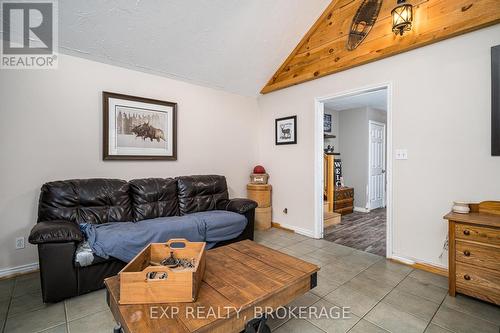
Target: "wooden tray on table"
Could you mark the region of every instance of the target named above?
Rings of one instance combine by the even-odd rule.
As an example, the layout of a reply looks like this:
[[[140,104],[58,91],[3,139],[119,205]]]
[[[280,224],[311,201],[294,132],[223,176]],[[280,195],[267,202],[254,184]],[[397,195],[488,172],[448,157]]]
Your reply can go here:
[[[205,269],[205,242],[190,242],[185,239],[172,239],[165,243],[152,243],[144,249],[126,266],[120,272],[120,304],[143,304],[177,302],[192,302],[196,300]],[[172,254],[177,258],[192,260],[195,266],[191,268],[178,267],[171,268],[158,264]]]

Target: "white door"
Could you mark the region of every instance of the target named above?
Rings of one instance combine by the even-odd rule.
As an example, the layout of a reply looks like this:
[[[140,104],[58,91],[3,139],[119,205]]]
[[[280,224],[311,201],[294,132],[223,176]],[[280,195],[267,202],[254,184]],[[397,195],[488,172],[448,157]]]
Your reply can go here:
[[[385,187],[386,183],[385,170],[385,124],[372,121],[369,121],[369,128],[369,187],[368,191],[369,195],[368,209],[374,209],[386,206],[385,205]]]

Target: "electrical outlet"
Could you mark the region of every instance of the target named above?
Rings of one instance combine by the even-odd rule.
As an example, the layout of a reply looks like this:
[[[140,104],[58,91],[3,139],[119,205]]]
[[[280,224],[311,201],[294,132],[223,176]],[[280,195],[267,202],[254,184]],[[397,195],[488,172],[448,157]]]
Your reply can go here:
[[[16,249],[24,249],[25,247],[25,241],[24,237],[17,237],[15,241],[15,245]]]

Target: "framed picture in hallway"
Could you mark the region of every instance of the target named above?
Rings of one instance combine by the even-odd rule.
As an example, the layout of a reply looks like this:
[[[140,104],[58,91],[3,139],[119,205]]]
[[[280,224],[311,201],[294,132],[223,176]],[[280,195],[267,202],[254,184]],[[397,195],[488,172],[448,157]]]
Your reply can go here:
[[[107,92],[103,92],[103,160],[177,160],[176,145],[176,117],[177,107],[176,103],[132,96]]]
[[[297,116],[291,116],[289,117],[280,118],[275,120],[275,144],[278,145],[297,144]]]
[[[330,114],[325,113],[324,116],[324,132],[327,133],[332,133],[332,115]]]

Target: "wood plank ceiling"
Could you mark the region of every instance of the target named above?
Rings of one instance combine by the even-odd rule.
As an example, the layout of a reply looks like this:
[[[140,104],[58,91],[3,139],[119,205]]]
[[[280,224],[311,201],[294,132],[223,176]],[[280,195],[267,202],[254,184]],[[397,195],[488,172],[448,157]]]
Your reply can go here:
[[[402,36],[393,34],[391,11],[397,5],[395,0],[384,0],[377,20],[371,31],[363,42],[353,51],[347,50],[347,42],[352,20],[363,0],[333,0],[297,46],[261,91],[264,94],[331,74],[433,43],[500,22],[500,0],[408,0],[414,7],[413,29]]]

